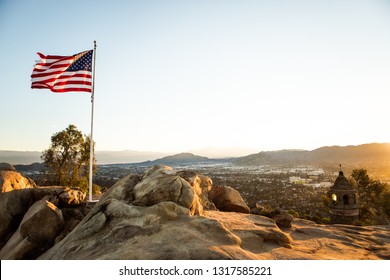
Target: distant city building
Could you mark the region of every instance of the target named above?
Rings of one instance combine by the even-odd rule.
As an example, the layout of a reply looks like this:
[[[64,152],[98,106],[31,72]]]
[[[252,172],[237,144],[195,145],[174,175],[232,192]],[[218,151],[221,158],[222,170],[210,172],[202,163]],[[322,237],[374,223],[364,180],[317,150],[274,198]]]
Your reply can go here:
[[[296,176],[290,176],[289,178],[289,182],[292,184],[302,185],[306,183],[306,180]]]
[[[357,190],[351,186],[341,170],[340,170],[339,174],[334,183],[330,188],[328,195],[330,199],[329,213],[330,215],[330,222],[333,224],[354,224],[355,221],[357,221],[359,215]]]

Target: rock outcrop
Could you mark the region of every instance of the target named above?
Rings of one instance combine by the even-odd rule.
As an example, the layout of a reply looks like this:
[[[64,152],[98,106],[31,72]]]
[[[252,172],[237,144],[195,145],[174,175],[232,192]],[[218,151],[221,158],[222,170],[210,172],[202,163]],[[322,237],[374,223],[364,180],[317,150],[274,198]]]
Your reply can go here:
[[[203,209],[198,196],[190,183],[175,173],[177,172],[167,166],[155,166],[146,172],[144,177],[134,188],[134,199],[133,204],[139,206],[150,206],[167,201],[174,202],[183,207],[189,209],[191,214],[200,214]]]
[[[143,176],[129,175],[121,179],[103,195],[98,203],[88,212],[78,202],[83,195],[74,190],[61,187],[22,189],[0,194],[0,220],[5,222],[5,215],[11,221],[18,215],[19,222],[12,222],[14,229],[10,231],[4,230],[0,224],[3,246],[0,252],[0,259],[27,259],[31,258],[46,259],[140,259],[144,260],[175,259],[213,259],[217,260],[234,259],[390,259],[390,226],[361,227],[337,225],[318,225],[312,222],[295,218],[284,213],[274,216],[274,220],[261,215],[249,214],[249,210],[239,194],[231,188],[214,186],[210,178],[190,171],[178,171],[166,166],[154,166],[145,172]],[[8,214],[12,199],[20,210]],[[61,195],[66,198],[61,200]]]
[[[290,259],[303,260],[376,260],[381,259],[390,260],[390,225],[376,226],[365,226],[367,227],[344,225],[318,225],[311,221],[300,219],[294,219],[290,228],[282,230],[293,239],[292,246],[292,250],[287,250],[284,248],[278,248],[262,255],[267,259],[282,259],[286,260]]]
[[[85,203],[86,195],[85,193],[76,188],[65,187],[62,191],[58,196],[60,206],[65,208],[72,207],[77,207]]]
[[[293,222],[293,217],[289,214],[285,213],[281,213],[272,217],[272,218],[280,228],[290,228],[291,226],[292,220]]]
[[[39,200],[32,205],[24,216],[17,231],[13,235],[0,252],[0,259],[33,259],[38,257],[43,252],[44,252],[53,245],[55,239],[62,230],[64,223],[63,217],[61,211],[53,204],[45,200]]]
[[[250,213],[250,209],[245,202],[238,191],[228,186],[215,186],[210,190],[209,195],[210,200],[214,203],[217,208],[222,211],[239,212],[246,213]]]
[[[235,212],[226,212],[209,209],[219,204],[210,195],[215,187],[219,193],[221,188],[213,186],[210,179],[189,171],[177,171],[165,166],[157,166],[148,170],[142,178],[135,175],[130,175],[121,180],[106,193],[95,207],[71,233],[41,256],[39,259],[221,259],[388,259],[390,251],[390,226],[373,227],[331,226],[317,225],[313,222],[299,219],[292,219],[292,216],[282,214],[276,218],[280,227],[272,219],[259,215]],[[193,192],[186,188],[193,187]],[[186,199],[180,199],[188,195]]]
[[[252,259],[256,258],[255,254],[245,248],[254,248],[259,251],[265,242],[270,242],[279,246],[290,248],[291,238],[277,227],[273,220],[265,217],[207,210],[202,205],[214,205],[208,199],[208,191],[214,188],[210,179],[190,172],[177,171],[167,166],[156,166],[146,171],[142,179],[134,175],[125,177],[116,184],[105,194],[87,216],[71,233],[41,256],[40,259]]]
[[[13,233],[18,227],[24,215],[28,210],[31,205],[35,202],[34,197],[34,189],[26,189],[15,191],[0,193],[0,249],[10,237]]]
[[[11,191],[36,187],[35,183],[30,179],[23,176],[18,172],[16,171],[12,165],[5,163],[0,163],[0,192],[2,193]]]
[[[0,181],[5,191],[0,193],[0,259],[27,259],[36,258],[54,244],[64,237],[85,217],[87,209],[85,202],[85,194],[78,189],[60,186],[42,187],[37,187],[33,181],[12,170],[0,170]]]

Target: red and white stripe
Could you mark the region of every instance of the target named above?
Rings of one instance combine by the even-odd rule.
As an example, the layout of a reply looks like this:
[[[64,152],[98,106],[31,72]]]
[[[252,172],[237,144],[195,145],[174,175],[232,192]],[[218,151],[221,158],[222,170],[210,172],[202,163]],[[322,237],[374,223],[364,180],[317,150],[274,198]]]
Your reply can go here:
[[[92,92],[92,75],[91,71],[79,70],[81,71],[66,72],[66,70],[75,60],[77,56],[66,56],[44,55],[40,53],[36,53],[42,58],[35,64],[31,78],[32,83],[31,88],[36,89],[49,89],[54,92],[60,93],[73,91]]]

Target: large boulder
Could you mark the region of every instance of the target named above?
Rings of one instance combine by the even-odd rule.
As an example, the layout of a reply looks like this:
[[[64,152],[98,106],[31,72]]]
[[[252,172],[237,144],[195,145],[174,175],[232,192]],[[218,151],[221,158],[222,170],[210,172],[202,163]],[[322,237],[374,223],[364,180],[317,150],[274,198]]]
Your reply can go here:
[[[86,193],[81,191],[80,189],[76,188],[65,187],[65,189],[60,193],[58,197],[60,206],[65,207],[75,207],[79,206],[85,202],[86,197]]]
[[[57,206],[61,208],[73,207],[77,207],[86,203],[86,193],[82,191],[78,188],[72,188],[65,186],[42,186],[34,188],[34,196],[35,202],[47,196],[51,196],[51,202]]]
[[[31,206],[37,201],[44,199],[63,209],[79,207],[77,208],[85,208],[85,201],[81,200],[85,198],[85,194],[76,189],[71,189],[67,187],[59,186],[53,186],[49,187],[38,187],[15,190],[2,193],[0,193],[0,249],[2,248],[18,228],[24,216]],[[60,239],[79,223],[86,214],[82,213],[83,215],[73,219],[72,215],[67,215],[66,228]],[[80,212],[75,209],[74,213]]]
[[[132,202],[134,199],[134,187],[140,182],[141,178],[137,175],[133,174],[129,174],[120,180],[115,183],[108,191],[104,193],[100,200],[104,200],[110,198],[114,198],[123,200],[127,202]]]
[[[203,209],[200,203],[199,198],[189,182],[180,177],[172,168],[165,166],[158,166],[147,171],[143,178],[134,188],[134,199],[133,204],[140,206],[150,206],[161,202],[172,201],[190,210],[192,214],[199,214]]]
[[[51,203],[45,200],[41,200],[34,203],[29,209],[25,215],[17,230],[0,251],[0,259],[34,259],[40,255],[43,252],[53,245],[55,239],[62,229],[64,222],[61,210]]]
[[[183,170],[177,172],[177,175],[189,182],[191,186],[194,190],[200,199],[203,209],[208,210],[217,210],[213,202],[210,201],[208,193],[212,189],[213,185],[212,181],[210,177],[203,175],[195,173],[197,172]]]
[[[286,228],[290,228],[294,217],[287,213],[281,213],[272,217],[272,218],[276,223],[279,227]]]
[[[35,183],[30,179],[23,176],[18,172],[8,169],[4,170],[4,168],[0,170],[0,189],[1,193],[7,192],[15,190],[19,190],[23,189],[32,188],[36,187]]]
[[[9,238],[12,234],[18,227],[25,214],[28,210],[31,205],[35,202],[34,197],[34,189],[30,188],[16,191],[12,191],[3,193],[0,193],[0,249]]]
[[[224,211],[233,212],[250,213],[250,209],[245,202],[238,191],[228,186],[213,186],[209,193],[209,198],[215,205],[219,210]]]

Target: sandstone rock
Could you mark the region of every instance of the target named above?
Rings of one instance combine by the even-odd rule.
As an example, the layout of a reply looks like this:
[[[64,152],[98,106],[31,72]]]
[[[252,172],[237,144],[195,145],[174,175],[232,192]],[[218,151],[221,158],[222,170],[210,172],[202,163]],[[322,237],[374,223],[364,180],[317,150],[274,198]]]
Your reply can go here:
[[[319,225],[307,220],[293,219],[292,227],[281,231],[272,219],[262,216],[232,212],[204,211],[204,216],[191,216],[188,209],[171,202],[164,202],[148,207],[135,206],[115,199],[108,199],[94,209],[67,237],[43,254],[39,259],[139,259],[143,260],[174,259],[266,259],[270,260],[279,259],[287,260],[292,259],[318,260],[323,259],[388,259],[390,248],[390,226],[360,227],[329,226]]]
[[[135,246],[144,237],[159,232],[161,227],[160,222],[169,220],[173,220],[180,215],[190,215],[189,209],[180,206],[172,202],[163,202],[157,206],[144,207],[127,204],[123,201],[108,197],[98,203],[95,207],[79,225],[67,236],[50,250],[40,257],[42,259],[91,259],[99,258],[106,259],[116,259],[120,258],[116,254],[135,256],[138,252],[142,257],[142,254],[136,250]],[[149,250],[143,250],[145,254]]]
[[[202,175],[195,173],[197,172],[189,171],[179,171],[178,170],[177,175],[189,182],[191,186],[195,191],[198,196],[199,196],[203,209],[210,210],[217,210],[217,209],[213,202],[210,201],[209,196],[208,194],[212,187],[212,179],[207,176]]]
[[[86,217],[78,224],[74,230],[40,257],[40,259],[256,259],[257,255],[245,249],[254,248],[260,251],[266,243],[270,242],[276,246],[288,247],[291,240],[288,235],[284,234],[271,219],[249,215],[242,217],[237,213],[225,213],[213,211],[200,212],[195,215],[191,200],[199,200],[198,194],[204,194],[211,186],[211,181],[194,174],[179,172],[164,166],[156,166],[145,172],[140,183],[132,176],[126,177],[113,186],[101,199]],[[134,192],[134,200],[129,199],[131,190]],[[185,195],[189,195],[188,199],[180,199]]]
[[[239,213],[227,213],[212,211],[206,211],[206,216],[191,216],[190,210],[173,202],[161,202],[148,207],[132,205],[116,199],[111,198],[99,203],[75,229],[59,243],[42,255],[39,259],[176,259],[257,259],[256,255],[242,247],[245,238],[245,246],[254,247],[261,251],[265,243],[270,242],[276,246],[280,244],[284,246],[290,242],[290,238],[278,229],[273,221],[267,218],[245,216],[241,217]],[[255,239],[247,238],[251,233]],[[250,225],[246,228],[243,224]],[[230,214],[238,215],[232,217]]]
[[[141,180],[139,176],[134,174],[130,174],[125,177],[121,179],[115,184],[105,193],[103,195],[100,200],[102,201],[108,198],[108,197],[126,201],[131,202],[134,200],[134,188],[140,181]]]
[[[31,189],[24,189],[16,191],[12,191],[3,193],[0,193],[0,242],[4,244],[18,227],[29,207],[35,202],[34,197],[34,189],[30,188]]]
[[[64,224],[62,232],[56,237],[55,242],[56,243],[57,243],[61,240],[75,228],[83,219],[86,215],[82,210],[85,208],[78,207],[74,207],[72,208],[65,208],[61,209],[64,220]]]
[[[201,211],[204,200],[208,199],[213,189],[218,190],[207,177],[189,171],[178,171],[166,166],[155,166],[145,172],[142,178],[135,175],[130,175],[122,179],[105,193],[97,204],[87,213],[84,207],[62,209],[64,221],[62,233],[42,235],[38,234],[40,222],[47,221],[54,223],[50,219],[41,217],[35,222],[26,223],[27,213],[17,231],[0,252],[2,258],[35,258],[45,250],[47,246],[35,246],[43,243],[43,239],[55,245],[38,257],[42,259],[148,259],[154,260],[163,259],[296,259],[388,259],[390,255],[390,226],[361,227],[336,225],[330,226],[318,225],[310,221],[295,219],[291,222],[291,227],[278,227],[273,219],[259,215],[205,210]],[[33,192],[26,204],[31,204],[38,198],[45,197],[54,202],[64,190],[59,187],[45,189],[39,188],[8,192],[0,195],[0,208],[7,214],[11,194]],[[0,219],[4,216],[0,210]]]
[[[148,169],[144,172],[143,178],[147,177],[152,174],[154,174],[155,177],[156,175],[157,174],[162,174],[160,175],[169,174],[176,174],[176,172],[172,167],[164,165],[155,165]]]
[[[208,211],[204,213],[206,217],[218,220],[220,222],[230,231],[235,234],[240,238],[242,247],[254,252],[263,252],[265,243],[269,241],[273,244],[278,244],[285,248],[291,248],[291,244],[293,240],[289,235],[283,232],[277,227],[272,219],[262,216],[247,214],[243,214],[236,212],[224,212]]]
[[[252,207],[254,208],[250,208],[250,213],[253,214],[257,215],[261,215],[261,213],[262,209],[258,207]]]
[[[60,197],[67,188],[59,186],[53,186],[49,187],[38,187],[16,190],[3,193],[0,193],[0,249],[2,248],[19,226],[26,213],[35,202],[43,199],[57,206],[66,207],[73,207],[77,206],[72,201],[69,205],[66,195],[62,197],[62,203],[60,203]],[[73,228],[76,222],[71,220],[73,218],[69,217],[70,221],[67,223],[73,223]],[[81,194],[75,190],[71,190],[80,196],[86,196]],[[81,221],[83,217],[79,217],[77,222]],[[64,234],[70,232],[65,230]],[[71,227],[70,225],[67,229]]]
[[[159,202],[170,201],[177,203],[182,206],[190,209],[191,213],[195,213],[199,214],[202,210],[202,206],[196,193],[188,182],[176,174],[171,168],[161,166],[163,167],[155,167],[145,172],[145,174],[141,181],[134,187],[134,199],[133,204],[140,206],[150,206],[159,203]]]
[[[35,183],[30,179],[23,176],[18,172],[14,171],[6,170],[0,170],[0,185],[1,189],[0,189],[2,193],[10,191],[36,187]]]
[[[60,196],[58,196],[61,207],[73,207],[78,206],[81,204],[85,203],[86,193],[82,192],[80,189],[66,187],[63,191],[63,192],[58,195]]]
[[[282,230],[291,236],[293,240],[292,245],[292,249],[288,250],[281,248],[277,250],[273,250],[266,258],[287,259],[324,260],[368,260],[389,259],[385,256],[390,256],[390,225],[364,227],[360,226],[336,225],[320,225],[311,221],[295,218],[292,223],[290,228]]]
[[[60,207],[73,207],[78,206],[85,203],[86,194],[78,188],[72,188],[65,186],[40,186],[35,188],[34,189],[34,200],[36,201],[40,200],[45,197],[52,197],[53,201],[58,199],[58,203],[52,203]]]
[[[18,229],[5,245],[0,252],[0,259],[26,259],[35,258],[38,256],[53,244],[54,240],[62,229],[64,221],[60,210],[56,206],[49,202],[41,200],[33,204],[25,215]]]
[[[239,192],[230,187],[226,186],[213,186],[210,192],[209,191],[209,196],[210,200],[214,203],[217,208],[222,211],[235,212],[250,213],[250,210],[242,198]]]
[[[292,227],[291,226],[291,224],[293,220],[293,217],[289,214],[285,213],[281,213],[274,216],[272,218],[276,223],[279,227],[286,228]]]

